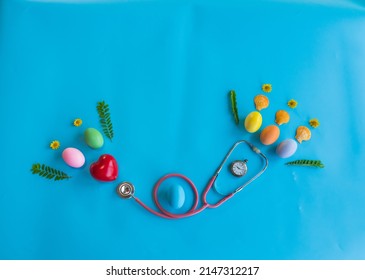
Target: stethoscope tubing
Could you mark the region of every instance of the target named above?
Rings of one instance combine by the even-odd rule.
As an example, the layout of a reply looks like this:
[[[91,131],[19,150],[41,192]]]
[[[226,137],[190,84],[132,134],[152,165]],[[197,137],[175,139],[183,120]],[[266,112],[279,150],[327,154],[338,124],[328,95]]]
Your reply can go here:
[[[148,211],[158,216],[169,219],[179,219],[189,217],[199,213],[207,208],[213,208],[217,207],[230,198],[231,198],[232,194],[227,196],[215,204],[211,204],[207,203],[206,198],[207,193],[214,183],[217,177],[215,174],[209,182],[203,194],[202,199],[203,204],[198,210],[197,208],[199,201],[199,194],[197,188],[193,182],[189,178],[182,174],[175,173],[171,173],[166,175],[159,179],[159,180],[155,185],[153,191],[153,199],[156,205],[160,212],[154,210],[141,201],[141,200],[134,196],[133,197],[136,201],[138,203],[144,208]],[[184,179],[190,186],[193,192],[194,202],[191,208],[186,212],[182,214],[178,214],[172,213],[163,208],[159,201],[158,196],[158,191],[162,183],[166,180],[173,177],[177,178],[176,177]]]
[[[160,178],[155,185],[153,189],[153,199],[160,212],[157,211],[149,207],[134,195],[134,189],[133,185],[127,182],[122,183],[118,186],[117,191],[123,198],[132,198],[146,210],[160,217],[168,219],[179,219],[189,217],[199,213],[208,208],[216,208],[231,198],[240,191],[259,177],[268,168],[268,159],[261,151],[248,141],[244,140],[240,140],[235,143],[226,155],[211,179],[209,181],[203,192],[201,200],[202,200],[202,206],[197,209],[199,202],[199,195],[198,190],[193,182],[183,174],[175,173],[168,174]],[[264,159],[264,167],[254,176],[244,184],[235,189],[232,193],[226,194],[222,194],[215,189],[217,193],[223,196],[217,203],[211,204],[207,202],[207,194],[214,184],[219,174],[229,157],[238,145],[245,143],[251,148],[251,150]],[[181,178],[186,181],[190,186],[193,192],[194,202],[191,208],[187,212],[180,214],[172,213],[163,208],[158,198],[158,191],[162,183],[166,180],[173,177]],[[121,191],[120,193],[120,187],[125,183],[129,188],[128,192],[125,194]]]

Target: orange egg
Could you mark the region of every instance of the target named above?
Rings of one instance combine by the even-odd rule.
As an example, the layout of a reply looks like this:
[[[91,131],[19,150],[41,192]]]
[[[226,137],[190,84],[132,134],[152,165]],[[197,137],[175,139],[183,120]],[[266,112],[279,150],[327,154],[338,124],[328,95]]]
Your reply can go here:
[[[260,135],[260,141],[265,145],[270,145],[274,143],[279,137],[280,133],[280,130],[278,126],[274,125],[270,125],[263,129]]]

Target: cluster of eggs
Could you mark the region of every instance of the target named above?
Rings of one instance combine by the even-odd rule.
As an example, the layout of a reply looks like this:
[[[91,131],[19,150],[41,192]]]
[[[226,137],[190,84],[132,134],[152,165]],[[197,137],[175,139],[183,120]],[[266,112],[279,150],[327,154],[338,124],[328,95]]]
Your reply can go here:
[[[83,153],[78,149],[71,147],[67,147],[62,153],[62,157],[66,164],[74,168],[78,168],[82,167],[85,163],[85,157]],[[84,133],[84,137],[86,144],[90,147],[94,149],[98,149],[102,147],[104,144],[104,139],[102,135],[97,129],[93,128],[87,128]]]
[[[271,145],[277,141],[280,135],[280,130],[279,126],[283,124],[288,123],[290,119],[289,113],[284,110],[278,110],[275,115],[275,121],[277,125],[273,124],[269,125],[262,130],[260,134],[260,140],[262,144],[267,145]],[[247,115],[244,122],[244,126],[246,130],[250,133],[254,133],[258,131],[261,127],[262,123],[262,116],[259,111],[268,107],[269,105],[269,99],[265,95],[259,94],[254,99],[254,103],[257,110],[252,112]],[[297,148],[297,142],[292,139],[286,139],[279,144],[276,149],[277,155],[282,158],[287,158],[291,156],[296,152]],[[295,139],[300,143],[303,141],[308,141],[311,137],[311,132],[307,127],[303,126],[299,126],[297,129]]]

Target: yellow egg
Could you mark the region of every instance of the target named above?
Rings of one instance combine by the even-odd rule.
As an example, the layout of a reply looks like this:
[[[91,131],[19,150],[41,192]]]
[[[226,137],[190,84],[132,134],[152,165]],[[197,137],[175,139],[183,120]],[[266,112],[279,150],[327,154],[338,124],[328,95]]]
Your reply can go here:
[[[244,125],[246,130],[251,133],[253,133],[260,129],[262,122],[262,117],[260,113],[256,111],[254,111],[247,115],[247,116],[245,119]]]
[[[269,100],[267,96],[261,94],[256,96],[255,95],[254,102],[256,109],[257,110],[259,111],[268,107],[269,105]]]
[[[311,136],[311,131],[305,126],[299,126],[296,131],[296,135],[295,137],[299,143],[302,143],[302,141],[306,141],[310,140]]]
[[[270,145],[274,143],[279,137],[280,133],[280,130],[278,126],[274,125],[269,125],[263,129],[260,135],[260,141],[265,145]]]
[[[289,113],[284,110],[280,110],[276,112],[276,117],[275,122],[279,125],[284,124],[289,122],[290,118],[290,117]]]

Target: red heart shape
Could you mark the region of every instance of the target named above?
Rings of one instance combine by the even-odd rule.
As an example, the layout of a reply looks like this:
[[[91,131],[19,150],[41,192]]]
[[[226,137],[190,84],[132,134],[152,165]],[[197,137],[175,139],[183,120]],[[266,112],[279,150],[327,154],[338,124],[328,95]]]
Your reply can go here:
[[[105,155],[101,155],[99,159],[95,162],[91,164],[90,168],[90,172],[93,177],[98,180],[107,182],[116,180],[118,175],[118,166],[116,161],[114,157],[108,154],[103,154]]]

